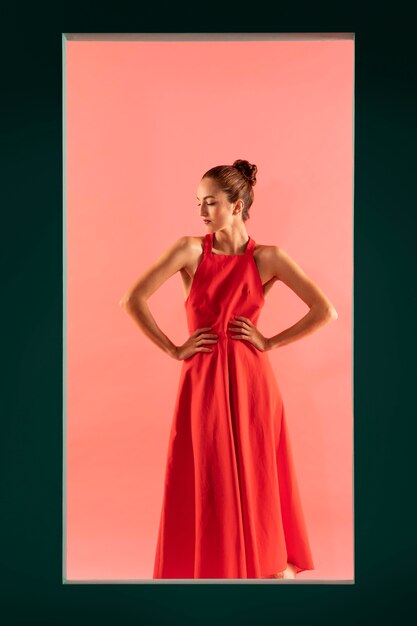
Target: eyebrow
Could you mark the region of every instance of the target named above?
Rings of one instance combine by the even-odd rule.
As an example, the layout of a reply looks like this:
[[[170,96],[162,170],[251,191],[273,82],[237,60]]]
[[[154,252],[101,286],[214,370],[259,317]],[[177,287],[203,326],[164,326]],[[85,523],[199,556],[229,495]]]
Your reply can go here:
[[[215,196],[213,195],[208,195],[203,198],[204,199],[211,198],[215,198]],[[198,199],[200,198],[196,197],[198,201]]]

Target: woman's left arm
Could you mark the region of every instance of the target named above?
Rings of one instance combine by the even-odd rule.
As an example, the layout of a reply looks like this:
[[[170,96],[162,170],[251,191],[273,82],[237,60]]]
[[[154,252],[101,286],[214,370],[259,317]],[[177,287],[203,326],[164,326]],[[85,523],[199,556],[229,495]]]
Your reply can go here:
[[[296,323],[278,334],[266,339],[266,349],[270,350],[282,346],[314,332],[321,327],[338,318],[338,313],[329,299],[318,286],[305,273],[289,255],[281,248],[277,246],[269,246],[264,252],[265,257],[264,261],[273,276],[284,283],[308,305],[310,311]]]

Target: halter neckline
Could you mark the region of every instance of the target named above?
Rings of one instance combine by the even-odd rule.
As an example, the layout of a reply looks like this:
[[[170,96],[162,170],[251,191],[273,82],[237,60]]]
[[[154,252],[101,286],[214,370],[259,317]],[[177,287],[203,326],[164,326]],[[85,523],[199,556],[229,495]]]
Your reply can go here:
[[[207,248],[208,253],[215,257],[219,256],[220,257],[232,257],[247,256],[251,251],[254,247],[255,243],[253,239],[249,236],[246,244],[246,248],[243,253],[235,254],[224,254],[214,253],[213,250],[214,232],[206,234],[207,242]]]

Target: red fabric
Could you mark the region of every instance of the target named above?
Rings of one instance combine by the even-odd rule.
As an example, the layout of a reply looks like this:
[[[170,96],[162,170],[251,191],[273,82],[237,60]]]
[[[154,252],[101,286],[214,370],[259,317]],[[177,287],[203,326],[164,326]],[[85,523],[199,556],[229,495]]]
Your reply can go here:
[[[204,254],[195,274],[185,306],[190,334],[202,327],[212,326],[211,332],[219,334],[216,344],[203,344],[214,352],[198,352],[183,361],[168,446],[164,491],[155,558],[153,578],[268,578],[285,569],[288,561],[294,564],[298,571],[314,569],[292,457],[282,398],[267,353],[259,350],[248,340],[230,338],[237,332],[227,325],[235,315],[246,316],[255,326],[265,301],[261,280],[253,255],[255,240],[249,238],[245,253],[240,255],[219,255],[212,252],[213,232],[204,237]]]

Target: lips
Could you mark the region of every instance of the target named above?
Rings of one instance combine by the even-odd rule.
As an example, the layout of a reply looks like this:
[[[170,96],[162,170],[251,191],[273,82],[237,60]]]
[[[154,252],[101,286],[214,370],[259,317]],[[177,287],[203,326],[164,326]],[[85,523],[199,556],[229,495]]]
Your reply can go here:
[[[208,223],[211,221],[209,220],[204,219],[203,221],[204,223]]]

